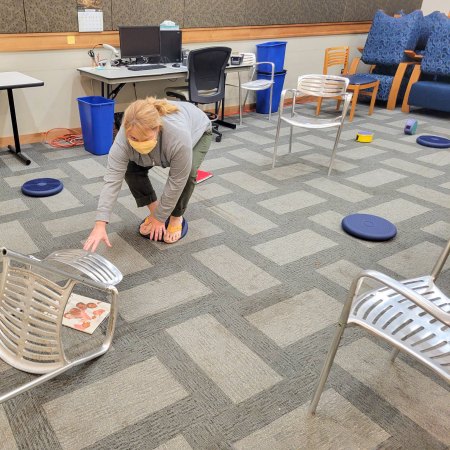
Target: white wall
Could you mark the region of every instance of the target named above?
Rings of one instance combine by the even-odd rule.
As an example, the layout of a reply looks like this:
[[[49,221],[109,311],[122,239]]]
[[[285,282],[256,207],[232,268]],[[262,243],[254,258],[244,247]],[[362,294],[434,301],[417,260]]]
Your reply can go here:
[[[13,53],[1,53],[0,64],[0,71],[18,71],[45,81],[45,86],[14,91],[18,124],[20,134],[28,134],[41,132],[60,127],[80,127],[76,98],[80,96],[91,95],[100,95],[100,84],[79,75],[75,68],[91,65],[87,50],[66,50]],[[295,87],[297,77],[301,74],[322,72],[324,49],[328,47],[347,45],[351,47],[353,56],[357,54],[356,47],[364,44],[366,35],[336,35],[287,39],[287,47],[285,65],[287,72],[285,87]],[[2,92],[0,106],[0,137],[12,136],[11,126],[6,92]],[[149,95],[163,96],[165,86],[171,82],[153,82],[137,83],[137,97]],[[266,41],[240,41],[215,43],[211,45],[228,45],[235,51],[255,52],[257,43]],[[126,85],[117,97],[116,111],[122,111],[130,101],[135,99],[132,85]],[[236,88],[228,88],[226,105],[238,105]],[[193,49],[211,44],[190,44],[185,47]],[[229,82],[237,81],[237,74],[229,76]],[[179,85],[179,79],[175,84]],[[105,57],[109,52],[105,52]]]
[[[437,11],[441,11],[447,14],[450,12],[450,0],[423,0],[422,9],[422,10],[425,15],[437,10]]]

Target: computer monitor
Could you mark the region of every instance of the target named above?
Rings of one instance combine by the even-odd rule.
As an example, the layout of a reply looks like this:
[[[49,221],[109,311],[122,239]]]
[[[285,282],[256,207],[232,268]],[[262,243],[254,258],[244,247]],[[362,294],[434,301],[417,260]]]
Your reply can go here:
[[[182,59],[182,31],[178,30],[161,30],[160,34],[161,48],[161,58],[160,62],[165,63],[181,63]]]
[[[119,26],[119,36],[120,42],[121,58],[138,58],[145,57],[157,59],[158,63],[160,56],[160,31],[159,26]]]

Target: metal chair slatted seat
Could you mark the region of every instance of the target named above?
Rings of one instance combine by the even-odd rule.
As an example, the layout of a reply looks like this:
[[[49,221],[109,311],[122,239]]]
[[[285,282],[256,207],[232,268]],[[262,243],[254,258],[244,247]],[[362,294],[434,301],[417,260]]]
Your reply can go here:
[[[103,257],[80,250],[65,250],[53,253],[43,260],[19,254],[3,247],[2,252],[3,269],[0,280],[0,358],[16,369],[41,376],[6,393],[0,395],[0,403],[5,401],[64,372],[70,368],[88,361],[104,354],[110,348],[117,316],[117,302],[118,294],[114,285],[121,281],[122,276],[119,270]],[[70,361],[65,355],[62,338],[62,319],[67,302],[74,288],[78,284],[106,293],[111,304],[108,326],[101,348]],[[43,275],[63,278],[63,286]],[[69,273],[66,269],[76,269],[78,273]]]
[[[341,338],[346,327],[358,325],[395,347],[390,360],[394,361],[400,350],[419,361],[446,381],[450,383],[450,299],[436,286],[436,281],[450,253],[450,240],[446,246],[437,261],[430,275],[398,282],[379,272],[368,270],[362,272],[353,282],[346,302],[339,318],[338,327],[320,376],[317,388],[309,409],[311,415],[315,412],[336,354]],[[372,279],[380,283],[384,287],[357,296],[363,283],[366,278]]]

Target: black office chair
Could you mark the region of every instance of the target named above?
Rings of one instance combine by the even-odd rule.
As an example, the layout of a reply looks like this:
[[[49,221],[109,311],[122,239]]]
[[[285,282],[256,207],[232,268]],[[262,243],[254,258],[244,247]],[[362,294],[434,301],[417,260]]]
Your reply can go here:
[[[165,92],[166,96],[177,98],[183,101],[188,101],[197,105],[202,104],[215,104],[215,113],[206,112],[212,123],[213,131],[216,135],[216,142],[221,142],[222,134],[218,129],[218,124],[214,122],[219,119],[219,109],[221,105],[223,109],[223,101],[225,93],[225,70],[228,63],[231,52],[231,48],[225,47],[208,47],[190,51],[188,58],[188,74],[187,78],[188,86],[167,88]]]

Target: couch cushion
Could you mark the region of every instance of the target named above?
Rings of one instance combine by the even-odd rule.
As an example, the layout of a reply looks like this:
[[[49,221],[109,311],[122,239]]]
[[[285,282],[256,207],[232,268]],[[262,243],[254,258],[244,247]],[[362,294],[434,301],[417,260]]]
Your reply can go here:
[[[424,50],[431,34],[436,24],[447,19],[445,14],[439,11],[435,11],[430,14],[426,16],[424,16],[421,22],[421,26],[420,35],[416,48],[416,52]]]
[[[416,106],[434,110],[450,112],[450,83],[446,83],[433,81],[420,81],[413,84],[410,93],[408,102],[410,106]]]
[[[374,17],[361,58],[364,63],[369,64],[397,65],[401,62],[407,60],[404,50],[411,49],[415,49],[420,33],[423,16],[422,12],[418,10],[398,18],[394,18],[379,10]]]
[[[450,19],[446,18],[443,20],[439,20],[435,25],[429,38],[425,49],[424,56],[421,66],[422,72],[438,75],[446,76],[450,75]]]

